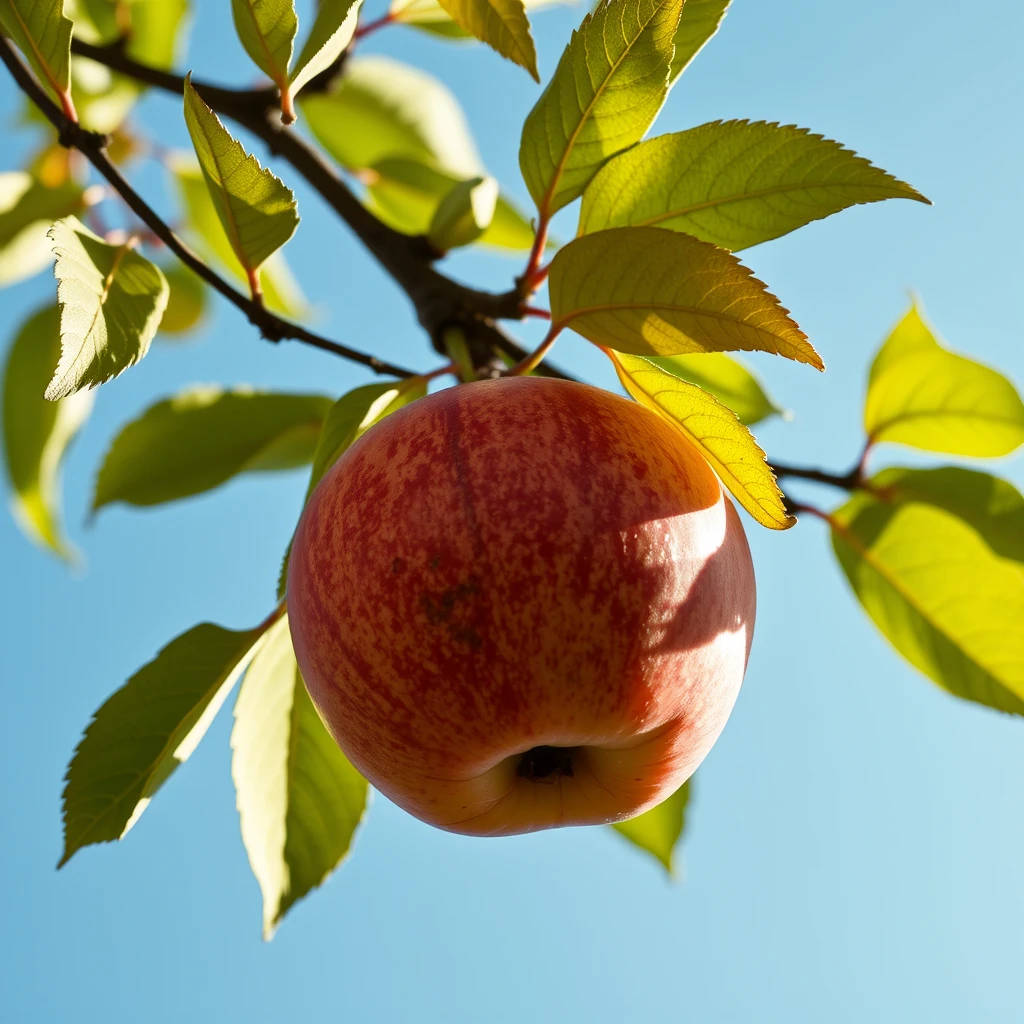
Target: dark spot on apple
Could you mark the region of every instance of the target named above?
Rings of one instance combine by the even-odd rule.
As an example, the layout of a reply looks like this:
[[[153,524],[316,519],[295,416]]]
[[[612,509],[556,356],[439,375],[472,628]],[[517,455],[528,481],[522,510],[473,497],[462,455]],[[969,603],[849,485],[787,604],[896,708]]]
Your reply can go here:
[[[391,572],[394,574],[398,574],[406,570],[406,562],[401,557],[396,557],[391,564]]]

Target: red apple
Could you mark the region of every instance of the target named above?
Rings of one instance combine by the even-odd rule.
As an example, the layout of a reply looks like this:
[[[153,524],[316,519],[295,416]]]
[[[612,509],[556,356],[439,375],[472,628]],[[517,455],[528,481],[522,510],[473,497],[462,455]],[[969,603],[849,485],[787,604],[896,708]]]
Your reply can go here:
[[[418,818],[450,831],[478,835],[514,834],[556,826],[614,822],[634,816],[668,797],[697,767],[721,732],[740,689],[756,617],[754,573],[742,524],[705,459],[675,427],[641,406],[596,388],[551,379],[514,377],[454,387],[416,402],[373,427],[339,459],[315,490],[302,516],[292,550],[286,597],[295,652],[312,699],[346,755],[377,789]]]

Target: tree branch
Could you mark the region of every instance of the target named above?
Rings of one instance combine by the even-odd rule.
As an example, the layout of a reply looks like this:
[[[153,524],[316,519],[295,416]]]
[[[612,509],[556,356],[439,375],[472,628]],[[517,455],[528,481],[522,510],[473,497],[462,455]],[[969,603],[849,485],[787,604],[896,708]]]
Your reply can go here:
[[[28,71],[5,37],[0,36],[0,57],[21,89],[57,129],[61,144],[81,152],[152,232],[187,266],[244,313],[268,340],[275,342],[288,338],[303,342],[365,366],[379,373],[405,377],[415,376],[415,372],[396,366],[323,337],[276,316],[259,303],[239,292],[201,260],[171,229],[132,187],[105,153],[106,136],[86,130],[66,116],[49,97]]]
[[[772,461],[771,465],[778,479],[791,478],[808,480],[832,486],[844,490],[851,491],[859,487],[863,482],[863,470],[860,462],[846,474],[837,474],[817,469],[793,466]]]

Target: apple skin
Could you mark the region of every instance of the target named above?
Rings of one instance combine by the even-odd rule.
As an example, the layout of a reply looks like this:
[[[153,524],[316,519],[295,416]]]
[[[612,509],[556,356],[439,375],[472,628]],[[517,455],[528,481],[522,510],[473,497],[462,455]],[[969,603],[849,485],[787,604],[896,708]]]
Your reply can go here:
[[[340,458],[316,488],[296,528],[286,596],[294,650],[310,696],[344,753],[377,789],[413,815],[440,828],[471,835],[508,835],[559,826],[614,822],[635,816],[666,798],[690,776],[716,741],[735,702],[745,670],[755,619],[755,581],[747,542],[737,514],[701,453],[674,426],[635,403],[586,385],[535,377],[513,377],[453,387],[415,402],[373,427]]]

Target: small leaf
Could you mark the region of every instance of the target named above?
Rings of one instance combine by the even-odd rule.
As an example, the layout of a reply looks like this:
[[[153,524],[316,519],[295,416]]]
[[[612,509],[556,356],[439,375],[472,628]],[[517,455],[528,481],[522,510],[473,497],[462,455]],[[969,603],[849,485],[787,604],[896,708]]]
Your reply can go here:
[[[686,0],[674,39],[675,50],[671,65],[670,82],[674,82],[704,46],[717,32],[732,0]]]
[[[338,59],[352,41],[363,0],[326,0],[319,5],[313,26],[291,73],[291,93],[293,97],[310,81],[317,75],[326,70]]]
[[[148,66],[163,70],[170,70],[175,66],[179,55],[182,31],[188,22],[189,7],[188,0],[132,0],[127,9],[130,17],[130,31],[126,44],[126,53],[130,58]]]
[[[931,679],[954,695],[1008,712],[1024,714],[1024,577],[1020,563],[998,557],[968,523],[934,506],[916,503],[889,505],[862,491],[831,516],[834,551],[859,601],[900,654]]]
[[[363,818],[368,800],[368,784],[346,758],[321,721],[307,693],[293,653],[287,620],[283,618],[270,631],[247,671],[234,708],[232,775],[235,783],[242,835],[251,866],[263,894],[263,938],[270,939],[289,907],[325,881],[347,854],[355,832]]]
[[[1024,498],[1010,482],[985,473],[958,467],[945,467],[933,469],[894,468],[883,469],[866,483],[866,489],[885,502],[893,504],[917,503],[935,506],[953,514],[975,529],[995,554],[1024,563]]]
[[[137,101],[144,91],[144,87],[135,80],[116,73],[104,65],[77,55],[72,58],[72,87],[76,100],[79,123],[87,129],[104,134],[111,134],[121,128]]]
[[[685,814],[690,798],[691,783],[689,779],[679,790],[655,807],[632,819],[614,824],[612,828],[635,846],[655,858],[671,876],[675,875],[674,856],[675,849],[685,827]]]
[[[580,212],[579,234],[625,225],[654,225],[683,232],[733,251],[759,244],[854,205],[898,198],[929,202],[917,191],[838,144],[800,128],[764,122],[732,121],[708,123],[687,131],[662,136],[643,142],[607,163],[586,190]]]
[[[652,124],[665,99],[675,31],[679,20],[683,0],[602,0],[573,34],[553,77],[524,123],[520,148],[520,168],[541,218],[545,219],[580,195],[606,159],[638,142]]]
[[[58,362],[60,347],[59,313],[56,306],[48,306],[31,315],[21,326],[8,353],[3,382],[3,432],[7,471],[13,493],[12,504],[14,515],[25,533],[33,540],[69,561],[74,560],[74,550],[65,539],[61,522],[60,469],[66,449],[90,413],[94,396],[85,391],[52,403],[43,399],[43,392]]]
[[[493,221],[498,197],[498,182],[492,178],[477,177],[457,184],[441,200],[435,211],[427,233],[429,240],[435,249],[443,253],[457,247],[468,245],[481,237]]]
[[[63,13],[63,0],[0,0],[0,26],[22,52],[42,85],[61,104],[68,117],[76,119],[70,96],[70,46],[73,24]]]
[[[605,349],[606,353],[612,360],[621,383],[634,399],[675,425],[700,451],[741,506],[760,524],[771,529],[787,529],[797,522],[786,510],[784,499],[763,451],[750,432],[730,410],[705,391],[674,376],[643,358]]]
[[[282,90],[286,87],[294,40],[298,27],[298,23],[293,0],[231,0],[232,14],[237,34],[247,53],[256,65]]]
[[[186,334],[195,329],[201,321],[206,311],[207,301],[207,286],[192,270],[182,264],[175,263],[162,269],[169,286],[169,294],[168,303],[159,326],[159,334],[163,336]]]
[[[63,805],[65,847],[60,867],[85,845],[124,838],[165,781],[194,751],[261,640],[261,630],[231,631],[209,623],[196,626],[174,640],[102,705],[85,731],[67,771]]]
[[[459,26],[441,6],[438,0],[392,0],[388,12],[392,21],[424,31],[438,37],[460,41],[471,40],[472,35]],[[524,0],[525,10],[529,12],[557,5],[576,2],[573,0]]]
[[[266,259],[290,239],[298,224],[294,194],[275,176],[262,166],[228,133],[212,110],[204,102],[186,77],[184,110],[185,118],[213,203],[236,257],[249,275],[253,275]]]
[[[333,403],[324,396],[259,392],[246,389],[226,391],[216,387],[196,387],[153,405],[139,418],[124,427],[107,452],[97,478],[93,511],[118,501],[137,506],[148,506],[192,496],[215,488],[242,473],[291,469],[311,463],[324,419]]]
[[[552,325],[571,328],[594,343],[639,355],[672,355],[699,352],[754,350],[770,352],[823,369],[821,359],[777,299],[732,254],[688,236],[652,227],[624,227],[579,237],[558,251],[551,264],[549,278]]]
[[[57,297],[60,310],[61,358],[44,396],[50,401],[62,398],[82,389],[95,387],[115,377],[145,356],[166,307],[169,288],[160,269],[133,250],[129,244],[110,245],[82,225],[74,216],[55,222],[49,233],[56,255],[55,272],[58,282]]]
[[[995,370],[947,350],[939,343],[915,303],[879,350],[870,371],[864,418],[866,431],[872,442],[894,442],[928,450],[975,457],[997,457],[1011,453],[1024,442],[1024,404],[1013,385]]]
[[[775,415],[782,415],[783,411],[769,398],[757,377],[738,360],[723,353],[700,353],[665,357],[652,357],[650,361],[665,370],[707,391],[735,412],[742,423],[749,426]]]
[[[463,30],[490,46],[503,56],[527,70],[536,81],[540,81],[537,66],[536,51],[523,0],[438,0],[439,4]]]

